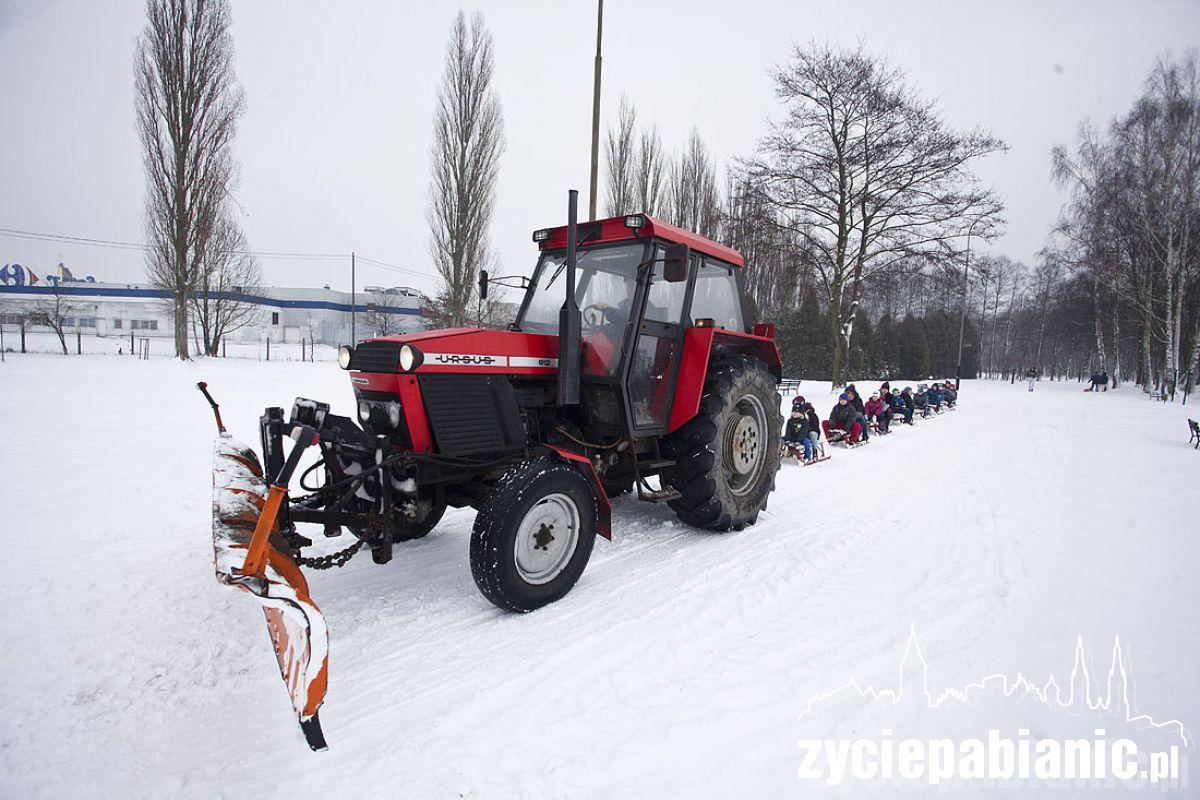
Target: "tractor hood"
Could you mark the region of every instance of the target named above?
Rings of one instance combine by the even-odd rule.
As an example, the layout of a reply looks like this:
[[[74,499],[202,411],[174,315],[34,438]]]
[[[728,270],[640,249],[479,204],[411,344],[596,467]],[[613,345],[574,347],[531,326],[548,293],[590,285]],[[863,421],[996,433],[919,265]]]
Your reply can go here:
[[[557,336],[553,335],[468,328],[453,328],[377,338],[362,342],[355,349],[350,366],[351,371],[382,373],[404,372],[399,365],[399,352],[404,345],[410,345],[420,352],[419,365],[409,372],[422,373],[488,373],[546,375],[555,372],[558,366],[558,351]]]

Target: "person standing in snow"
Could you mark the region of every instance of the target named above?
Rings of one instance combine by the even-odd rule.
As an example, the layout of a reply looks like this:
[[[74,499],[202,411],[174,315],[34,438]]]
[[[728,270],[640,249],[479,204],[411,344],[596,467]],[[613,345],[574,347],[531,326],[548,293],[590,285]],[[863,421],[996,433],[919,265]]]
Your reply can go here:
[[[858,420],[863,416],[851,404],[849,394],[844,392],[839,396],[838,404],[833,407],[828,420],[824,421],[822,426],[827,439],[831,438],[830,434],[831,430],[839,430],[848,434],[848,439],[851,444],[857,444],[862,432],[862,426]]]
[[[1036,370],[1032,367],[1027,370],[1026,375],[1028,382],[1028,391],[1033,393],[1037,374]]]
[[[1101,391],[1107,392],[1107,386],[1109,382],[1109,375],[1105,369],[1100,375],[1100,381]]]

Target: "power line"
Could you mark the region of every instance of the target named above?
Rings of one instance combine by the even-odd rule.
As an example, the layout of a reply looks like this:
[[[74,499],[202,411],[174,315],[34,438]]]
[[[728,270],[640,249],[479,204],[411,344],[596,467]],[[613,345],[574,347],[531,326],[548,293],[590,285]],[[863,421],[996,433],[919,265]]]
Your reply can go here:
[[[0,235],[34,241],[64,243],[113,249],[120,249],[145,252],[151,250],[150,246],[144,243],[56,234],[15,229],[0,228]],[[316,253],[273,251],[246,251],[252,255],[262,258],[283,260],[318,261],[339,261],[349,259],[349,253]],[[359,260],[385,270],[427,278],[434,277],[427,273],[371,258],[358,256]]]

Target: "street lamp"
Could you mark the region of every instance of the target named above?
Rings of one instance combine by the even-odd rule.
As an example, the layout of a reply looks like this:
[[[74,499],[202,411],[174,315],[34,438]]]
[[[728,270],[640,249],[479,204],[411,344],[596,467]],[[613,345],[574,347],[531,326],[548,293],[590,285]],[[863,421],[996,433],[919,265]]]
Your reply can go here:
[[[962,359],[965,333],[965,322],[968,293],[968,279],[969,273],[971,240],[975,227],[982,219],[977,217],[968,230],[966,254],[966,261],[964,269],[963,286],[960,319],[960,332],[956,370],[955,389],[956,393],[961,388]]]
[[[603,18],[603,0],[598,0],[597,7],[596,49],[594,63],[593,107],[590,164],[589,221],[594,221],[597,216],[598,170],[598,155],[600,131],[600,105],[602,57],[601,53]],[[617,209],[618,213],[625,213],[626,209]]]

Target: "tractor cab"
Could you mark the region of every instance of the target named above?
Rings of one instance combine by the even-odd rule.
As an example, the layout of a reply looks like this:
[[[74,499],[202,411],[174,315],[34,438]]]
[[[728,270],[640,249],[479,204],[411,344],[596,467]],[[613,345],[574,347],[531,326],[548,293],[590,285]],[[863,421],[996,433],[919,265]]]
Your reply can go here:
[[[645,215],[631,215],[578,225],[576,301],[581,313],[581,386],[586,428],[617,437],[623,430],[621,410],[631,433],[642,436],[664,433],[669,425],[686,330],[697,326],[741,333],[747,333],[741,255],[716,243]],[[541,254],[512,329],[527,333],[558,334],[567,259],[567,231],[565,227],[535,231]]]

